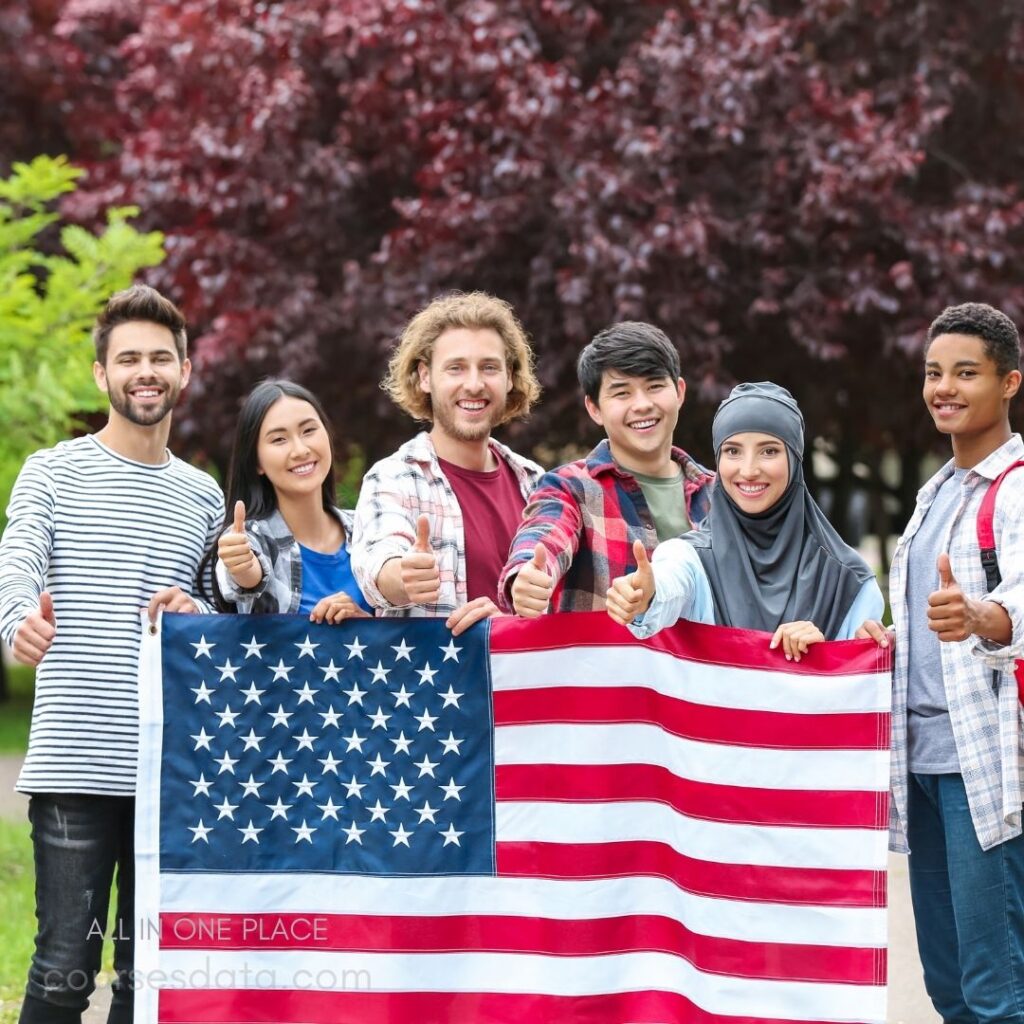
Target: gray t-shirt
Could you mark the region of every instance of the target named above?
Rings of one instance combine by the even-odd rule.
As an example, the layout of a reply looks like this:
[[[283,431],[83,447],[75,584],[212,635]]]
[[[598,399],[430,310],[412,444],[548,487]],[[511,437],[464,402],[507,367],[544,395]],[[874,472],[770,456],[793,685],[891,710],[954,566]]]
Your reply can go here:
[[[910,771],[922,774],[959,773],[960,766],[946,700],[939,639],[927,626],[928,596],[938,588],[937,557],[943,552],[950,525],[962,498],[962,484],[968,469],[956,469],[953,474],[940,488],[909,548],[907,567],[908,635],[908,762]]]
[[[655,477],[630,470],[640,487],[649,506],[654,523],[659,543],[690,531],[691,527],[686,508],[683,474],[681,468],[678,473],[671,477]]]

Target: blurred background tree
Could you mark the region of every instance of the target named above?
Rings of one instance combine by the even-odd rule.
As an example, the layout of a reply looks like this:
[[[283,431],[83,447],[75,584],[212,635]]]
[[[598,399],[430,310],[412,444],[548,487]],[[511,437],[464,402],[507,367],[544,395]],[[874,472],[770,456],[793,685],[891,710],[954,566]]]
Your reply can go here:
[[[946,303],[982,299],[1024,321],[1020,169],[1024,146],[1024,10],[1017,0],[717,0],[621,3],[604,0],[359,0],[4,0],[0,9],[0,162],[42,151],[71,153],[89,172],[62,209],[78,223],[95,226],[110,205],[136,204],[144,227],[166,232],[168,258],[146,278],[183,304],[192,322],[197,373],[175,432],[189,452],[223,466],[239,397],[262,373],[284,372],[316,388],[337,421],[340,435],[373,460],[410,435],[412,424],[394,413],[376,386],[389,348],[406,317],[442,289],[483,288],[513,301],[535,341],[546,398],[528,423],[510,429],[512,443],[557,456],[565,445],[589,445],[596,434],[583,415],[572,368],[577,352],[594,332],[617,318],[646,318],[664,327],[680,348],[690,389],[678,440],[706,459],[712,409],[735,380],[773,378],[794,390],[835,471],[827,482],[834,520],[850,536],[853,491],[860,491],[880,536],[901,528],[912,506],[926,452],[942,445],[919,403],[921,337],[928,322]]]

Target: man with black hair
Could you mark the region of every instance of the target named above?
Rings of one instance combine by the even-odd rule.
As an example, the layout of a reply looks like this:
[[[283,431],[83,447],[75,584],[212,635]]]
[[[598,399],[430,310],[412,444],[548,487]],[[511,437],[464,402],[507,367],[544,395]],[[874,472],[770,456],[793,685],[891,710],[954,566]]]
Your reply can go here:
[[[602,610],[611,580],[632,570],[632,544],[639,538],[650,553],[661,539],[677,536],[702,522],[707,513],[713,475],[671,442],[685,394],[677,350],[662,330],[645,322],[621,322],[600,332],[580,353],[577,369],[588,414],[608,435],[586,458],[559,467],[543,476],[529,501],[499,582],[499,603],[527,619],[541,615],[550,607],[560,611]]]
[[[895,551],[890,574],[890,599],[897,638],[893,684],[891,846],[897,852],[909,852],[909,873],[919,946],[928,994],[946,1024],[1024,1023],[1024,871],[1022,722],[1013,660],[1024,655],[1024,467],[1008,474],[998,490],[993,523],[1001,582],[990,591],[977,540],[977,519],[982,499],[999,475],[1024,457],[1024,442],[1010,427],[1009,407],[1021,384],[1018,331],[1010,319],[988,305],[969,303],[946,309],[929,327],[925,354],[923,398],[937,429],[951,438],[953,457],[919,491],[916,510]],[[887,645],[890,636],[878,622],[866,622],[859,633]]]
[[[16,787],[28,795],[34,852],[37,935],[19,1024],[79,1024],[99,971],[110,896],[116,871],[115,982],[108,1023],[125,1024],[133,1015],[134,820],[138,731],[138,654],[141,635],[140,611],[193,612],[206,609],[189,596],[203,551],[216,540],[223,515],[223,497],[214,479],[173,456],[167,448],[172,410],[190,376],[185,321],[178,308],[152,288],[139,285],[112,296],[95,324],[94,380],[111,404],[107,422],[97,433],[71,439],[29,456],[14,486],[0,548],[0,633],[19,661],[37,668],[29,747]]]

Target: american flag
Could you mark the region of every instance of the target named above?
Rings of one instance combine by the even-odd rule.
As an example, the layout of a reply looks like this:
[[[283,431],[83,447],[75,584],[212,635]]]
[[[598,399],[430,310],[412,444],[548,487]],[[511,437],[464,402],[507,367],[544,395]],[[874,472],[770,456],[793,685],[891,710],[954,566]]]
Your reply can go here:
[[[136,1020],[169,1024],[405,1022],[684,1022],[688,1024],[883,1023],[886,1000],[886,828],[888,816],[889,662],[872,642],[820,644],[799,664],[768,650],[768,635],[685,623],[641,643],[600,613],[494,620],[454,639],[441,620],[362,620],[322,627],[295,616],[165,616],[159,634],[144,640],[140,671],[141,754],[137,814]]]

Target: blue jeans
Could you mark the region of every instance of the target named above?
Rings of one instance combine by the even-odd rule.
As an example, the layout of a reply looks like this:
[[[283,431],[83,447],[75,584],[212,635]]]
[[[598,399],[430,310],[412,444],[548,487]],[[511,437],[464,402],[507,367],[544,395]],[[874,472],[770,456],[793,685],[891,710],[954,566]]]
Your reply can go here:
[[[926,775],[911,774],[909,782],[908,829],[910,882],[917,935],[927,992],[945,1024],[1024,1024],[1024,835],[985,851],[980,848],[971,818],[961,774]]]
[[[133,1016],[133,995],[129,978],[133,961],[134,873],[134,798],[78,794],[33,794],[28,805],[34,851],[37,935],[19,1024],[80,1024],[100,966],[112,881],[117,870],[117,913],[113,931],[116,980],[108,1024],[129,1024]]]

